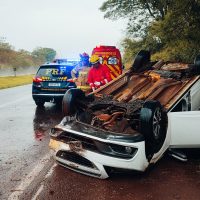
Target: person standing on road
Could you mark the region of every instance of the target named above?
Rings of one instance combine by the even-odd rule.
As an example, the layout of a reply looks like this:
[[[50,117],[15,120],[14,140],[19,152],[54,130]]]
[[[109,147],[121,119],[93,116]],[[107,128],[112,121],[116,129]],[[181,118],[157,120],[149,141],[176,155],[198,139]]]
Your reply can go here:
[[[80,71],[84,70],[84,69],[89,67],[89,56],[88,54],[84,52],[85,53],[80,54],[80,61],[74,68],[71,72],[71,75],[73,79],[77,79],[78,74],[79,76]]]
[[[99,56],[95,55],[92,55],[90,59],[91,69],[89,71],[88,78],[88,82],[90,86],[93,91],[104,85],[112,80],[111,77],[110,72],[107,66],[106,65],[102,65],[100,62]]]
[[[85,92],[86,92],[91,89],[90,88],[90,87],[87,82],[88,73],[90,68],[89,57],[89,55],[88,54],[84,52],[85,53],[80,54],[80,61],[78,65],[71,71],[71,75],[74,82],[76,83],[77,87],[78,88],[79,88]]]

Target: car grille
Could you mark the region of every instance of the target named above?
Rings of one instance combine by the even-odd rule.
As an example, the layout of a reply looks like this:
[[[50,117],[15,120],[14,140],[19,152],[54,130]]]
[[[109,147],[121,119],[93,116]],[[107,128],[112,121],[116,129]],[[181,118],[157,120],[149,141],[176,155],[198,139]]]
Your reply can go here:
[[[98,173],[93,172],[89,171],[89,172],[85,170],[79,169],[81,168],[77,168],[69,164],[67,164],[57,160],[58,164],[69,169],[74,170],[81,173],[91,175],[91,176],[99,178],[101,176],[100,172]]]
[[[130,152],[131,153],[127,153],[126,151],[126,147],[121,145],[103,142],[98,141],[93,139],[87,138],[83,136],[72,134],[74,133],[67,132],[63,132],[59,137],[58,139],[68,144],[72,142],[77,142],[75,141],[81,142],[82,148],[83,150],[87,150],[101,154],[102,154],[118,158],[127,159],[131,159],[137,152],[137,148],[135,148],[131,147]]]
[[[58,151],[56,155],[58,157],[62,159],[68,160],[68,161],[79,164],[83,166],[85,166],[91,168],[96,168],[93,164],[92,162],[91,162],[87,159],[73,152],[63,151]]]
[[[86,138],[82,136],[75,135],[68,132],[67,133],[65,132],[67,134],[62,134],[60,139],[64,141],[66,143],[74,141],[81,141],[82,143],[82,145],[83,149],[90,150],[96,152],[98,151],[98,149],[95,144],[94,140],[87,138]]]

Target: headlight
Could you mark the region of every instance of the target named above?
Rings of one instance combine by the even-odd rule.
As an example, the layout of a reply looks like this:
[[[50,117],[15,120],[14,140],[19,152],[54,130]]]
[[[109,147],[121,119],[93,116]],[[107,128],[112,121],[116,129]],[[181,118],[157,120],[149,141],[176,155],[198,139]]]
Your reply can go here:
[[[113,151],[114,152],[117,154],[123,156],[121,157],[125,157],[129,158],[133,157],[137,150],[138,149],[128,146],[123,146],[114,144],[110,144],[112,145],[109,145]]]
[[[115,157],[128,159],[133,158],[137,151],[137,148],[132,147],[128,146],[124,146],[115,144],[111,144],[98,142],[95,142],[96,146],[100,153],[101,153]]]

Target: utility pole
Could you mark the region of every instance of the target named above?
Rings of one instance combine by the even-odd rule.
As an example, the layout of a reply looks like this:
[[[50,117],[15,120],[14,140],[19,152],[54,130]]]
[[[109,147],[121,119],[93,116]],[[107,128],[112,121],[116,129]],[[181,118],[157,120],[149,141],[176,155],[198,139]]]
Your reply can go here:
[[[13,68],[14,74],[15,78],[16,76],[16,69],[17,71],[16,67]]]

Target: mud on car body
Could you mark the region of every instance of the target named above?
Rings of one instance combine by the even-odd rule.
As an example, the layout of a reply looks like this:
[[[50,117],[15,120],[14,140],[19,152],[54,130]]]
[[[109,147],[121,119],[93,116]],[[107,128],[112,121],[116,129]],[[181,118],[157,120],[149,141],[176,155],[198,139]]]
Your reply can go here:
[[[32,90],[32,96],[37,106],[43,106],[45,102],[53,102],[58,103],[62,102],[62,99],[66,91],[71,88],[75,88],[77,86],[71,80],[71,70],[74,68],[75,64],[70,62],[54,62],[56,63],[51,63],[40,66],[34,78],[33,77]]]
[[[168,149],[188,147],[200,147],[200,137],[198,129],[198,122],[200,119],[200,111],[198,111],[200,106],[200,67],[199,58],[196,59],[194,64],[189,64],[159,61],[155,62],[150,62],[150,52],[142,50],[138,53],[130,70],[120,76],[103,87],[88,95],[77,89],[71,89],[67,91],[63,99],[63,112],[66,117],[52,129],[50,134],[51,138],[49,145],[57,162],[61,165],[65,167],[81,173],[100,178],[107,178],[112,170],[131,170],[143,172],[147,169],[149,165],[158,161]],[[173,155],[185,159],[181,154],[171,151]]]

